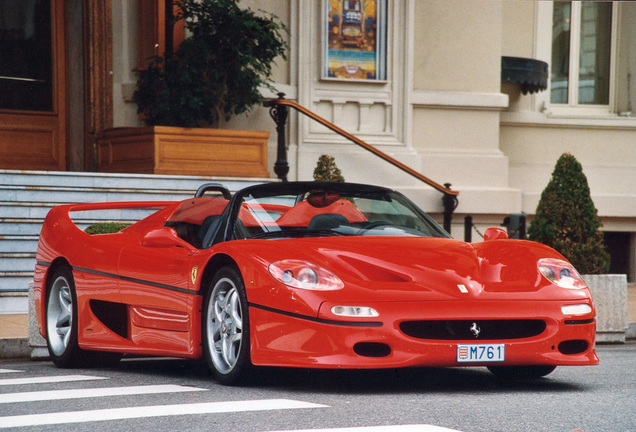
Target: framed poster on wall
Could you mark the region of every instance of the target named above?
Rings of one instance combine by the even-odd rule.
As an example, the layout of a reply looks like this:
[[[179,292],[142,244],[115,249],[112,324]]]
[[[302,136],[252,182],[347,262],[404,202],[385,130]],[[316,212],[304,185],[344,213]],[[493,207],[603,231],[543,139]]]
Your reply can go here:
[[[386,49],[387,19],[387,0],[323,0],[323,66],[322,79],[355,80],[371,82],[382,82],[386,80]]]

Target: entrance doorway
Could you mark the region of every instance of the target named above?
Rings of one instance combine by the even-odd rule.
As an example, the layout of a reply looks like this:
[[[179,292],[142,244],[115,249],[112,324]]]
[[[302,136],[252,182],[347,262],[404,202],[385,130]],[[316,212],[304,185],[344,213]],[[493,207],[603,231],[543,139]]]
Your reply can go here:
[[[611,257],[610,266],[610,273],[615,274],[627,274],[630,282],[634,282],[633,275],[633,266],[631,269],[629,265],[633,262],[632,243],[632,233],[626,232],[604,232],[604,243]]]
[[[39,170],[65,170],[67,166],[67,81],[66,77],[65,22],[64,0],[1,0],[0,5],[0,169]]]

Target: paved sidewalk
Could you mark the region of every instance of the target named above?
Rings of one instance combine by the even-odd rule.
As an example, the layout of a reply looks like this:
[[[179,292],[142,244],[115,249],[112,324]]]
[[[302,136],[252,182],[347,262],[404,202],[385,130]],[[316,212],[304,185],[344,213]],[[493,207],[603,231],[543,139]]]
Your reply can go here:
[[[28,336],[28,314],[0,314],[0,338],[23,338]]]
[[[25,357],[30,357],[30,350],[28,344],[28,314],[0,314],[0,358]],[[628,285],[628,321],[630,324],[630,332],[627,334],[636,339],[636,284],[633,283]]]

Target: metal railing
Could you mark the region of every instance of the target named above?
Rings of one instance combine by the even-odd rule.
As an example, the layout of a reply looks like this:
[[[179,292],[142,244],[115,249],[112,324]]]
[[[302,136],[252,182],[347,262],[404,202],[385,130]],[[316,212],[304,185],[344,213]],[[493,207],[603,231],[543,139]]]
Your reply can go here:
[[[277,159],[274,165],[274,171],[280,180],[286,181],[289,170],[285,137],[286,125],[290,108],[294,109],[326,127],[336,133],[377,156],[399,169],[407,173],[442,193],[442,201],[444,208],[444,229],[450,233],[451,227],[452,215],[458,204],[457,196],[460,192],[450,189],[450,183],[440,184],[427,177],[376,148],[297,103],[284,97],[284,93],[278,93],[278,98],[266,101],[264,105],[270,108],[270,115],[276,124],[277,136]]]

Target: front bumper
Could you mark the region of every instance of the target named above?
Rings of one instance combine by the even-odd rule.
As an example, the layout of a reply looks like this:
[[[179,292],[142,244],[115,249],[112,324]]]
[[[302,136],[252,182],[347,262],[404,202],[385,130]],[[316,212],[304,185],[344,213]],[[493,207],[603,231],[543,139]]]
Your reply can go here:
[[[563,316],[561,306],[572,302],[546,301],[462,301],[402,302],[388,302],[360,303],[352,306],[370,306],[379,312],[379,317],[362,319],[336,317],[329,312],[335,304],[323,303],[317,317],[304,317],[250,304],[251,360],[255,365],[319,368],[383,368],[429,366],[435,367],[505,365],[595,365],[599,361],[594,349],[596,326],[593,313],[583,316]],[[546,328],[538,335],[513,339],[485,339],[477,337],[448,340],[418,338],[409,336],[400,330],[400,324],[406,321],[431,320],[467,320],[479,324],[479,320],[503,320],[511,324],[520,319],[543,320]],[[505,344],[505,361],[501,363],[457,363],[457,344],[476,344],[501,343]]]

